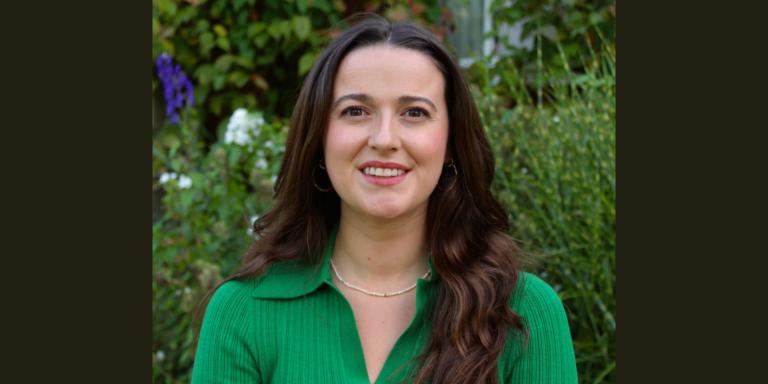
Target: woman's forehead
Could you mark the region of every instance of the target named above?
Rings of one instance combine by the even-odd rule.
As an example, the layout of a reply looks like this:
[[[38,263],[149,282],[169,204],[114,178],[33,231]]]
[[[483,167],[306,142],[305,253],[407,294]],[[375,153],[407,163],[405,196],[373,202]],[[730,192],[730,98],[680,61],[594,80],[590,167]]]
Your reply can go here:
[[[398,98],[403,95],[411,95],[429,97],[443,103],[444,78],[430,56],[416,50],[384,44],[375,45],[356,49],[349,53],[342,61],[334,81],[334,99],[348,93],[360,93],[370,95],[373,99],[386,98]]]

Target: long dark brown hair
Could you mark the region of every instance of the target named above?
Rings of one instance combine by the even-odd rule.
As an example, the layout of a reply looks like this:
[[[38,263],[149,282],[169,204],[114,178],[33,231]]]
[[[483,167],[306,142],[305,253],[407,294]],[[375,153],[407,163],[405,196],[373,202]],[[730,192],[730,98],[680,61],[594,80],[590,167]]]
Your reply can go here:
[[[335,76],[342,60],[351,50],[375,44],[388,44],[415,50],[430,57],[445,78],[445,99],[449,116],[449,138],[447,152],[453,160],[457,172],[451,167],[446,167],[429,199],[427,218],[427,246],[440,279],[431,302],[432,324],[431,338],[411,371],[414,383],[496,383],[498,362],[510,327],[523,331],[522,319],[510,310],[508,301],[516,284],[520,267],[520,252],[514,241],[507,235],[508,225],[506,212],[493,196],[490,189],[494,173],[494,159],[477,110],[465,80],[455,61],[431,33],[410,22],[390,22],[383,18],[369,15],[359,20],[332,42],[318,59],[303,83],[291,120],[284,157],[276,182],[273,208],[254,223],[253,229],[258,238],[246,253],[240,269],[223,281],[248,279],[261,274],[274,262],[302,258],[318,265],[331,229],[340,219],[340,198],[334,191],[322,192],[313,184],[330,185],[326,172],[316,172],[316,168],[323,156],[323,142],[330,110]]]

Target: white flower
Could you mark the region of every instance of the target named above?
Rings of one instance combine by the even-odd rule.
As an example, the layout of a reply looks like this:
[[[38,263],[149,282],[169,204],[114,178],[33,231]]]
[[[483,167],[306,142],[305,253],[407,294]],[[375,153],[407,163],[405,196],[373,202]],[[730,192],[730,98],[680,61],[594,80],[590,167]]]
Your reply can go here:
[[[489,60],[488,64],[490,68],[494,68],[498,62],[499,60],[499,56],[497,55],[493,55],[489,57]]]
[[[250,236],[254,236],[253,227],[256,221],[259,217],[258,215],[252,215],[250,218],[250,225],[247,230],[248,235]]]
[[[259,158],[261,159],[258,159],[255,165],[255,167],[261,169],[265,169],[268,167],[268,163],[267,162],[264,158]]]
[[[258,112],[249,113],[245,108],[238,108],[230,117],[224,139],[225,143],[234,143],[238,145],[246,145],[252,143],[252,137],[261,135],[259,127],[265,123],[262,114]]]
[[[192,182],[191,178],[185,175],[180,175],[178,179],[178,182],[179,188],[183,189],[187,189],[191,187],[192,183]]]
[[[180,175],[174,172],[167,172],[161,174],[159,180],[160,184],[165,184],[173,180],[177,180],[179,188],[184,189],[190,188],[192,184],[191,178],[185,175]]]
[[[272,149],[274,148],[274,145],[272,141],[271,140],[267,140],[264,144],[265,147]]]
[[[173,172],[167,173],[169,172],[165,172],[160,175],[159,182],[162,184],[164,184],[171,180],[175,180],[177,178],[177,174]]]
[[[463,57],[459,59],[459,63],[458,63],[461,68],[469,68],[474,62],[475,61],[471,58],[467,57]]]
[[[560,119],[559,116],[555,115],[553,118],[553,122],[558,123],[559,123]]]
[[[159,361],[163,361],[165,358],[165,354],[162,350],[158,350],[160,351],[157,351],[155,355],[156,355],[156,359]]]

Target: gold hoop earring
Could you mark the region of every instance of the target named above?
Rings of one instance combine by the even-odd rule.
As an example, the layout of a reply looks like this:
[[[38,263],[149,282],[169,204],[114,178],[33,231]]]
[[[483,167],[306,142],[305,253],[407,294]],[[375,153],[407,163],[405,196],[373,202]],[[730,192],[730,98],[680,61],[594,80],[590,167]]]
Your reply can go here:
[[[314,186],[316,189],[324,193],[333,190],[332,186],[327,188],[322,188],[317,184],[316,180],[316,176],[315,174],[318,167],[321,169],[325,170],[326,169],[325,165],[321,161],[318,165],[317,167],[313,168],[312,174],[312,178]]]
[[[445,190],[452,189],[455,185],[458,179],[459,174],[456,166],[453,160],[451,160],[449,164],[444,167],[447,168],[451,168],[453,169],[454,175],[453,180],[448,187],[439,187],[440,190]]]
[[[448,167],[452,167],[454,171],[454,176],[457,177],[458,177],[458,171],[454,162],[452,159],[449,165],[448,163]]]

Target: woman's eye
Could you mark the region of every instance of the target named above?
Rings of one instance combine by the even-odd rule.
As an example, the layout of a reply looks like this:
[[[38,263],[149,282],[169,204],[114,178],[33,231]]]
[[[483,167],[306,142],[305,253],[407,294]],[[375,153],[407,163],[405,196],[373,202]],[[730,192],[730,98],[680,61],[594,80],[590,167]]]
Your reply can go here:
[[[364,116],[366,112],[362,108],[358,107],[348,107],[341,112],[342,116],[356,117],[360,117]]]
[[[421,108],[411,108],[406,111],[405,110],[404,116],[410,119],[423,119],[429,117],[429,113],[425,110]]]

